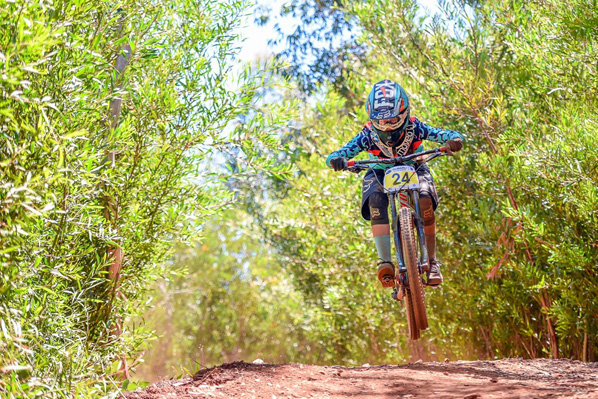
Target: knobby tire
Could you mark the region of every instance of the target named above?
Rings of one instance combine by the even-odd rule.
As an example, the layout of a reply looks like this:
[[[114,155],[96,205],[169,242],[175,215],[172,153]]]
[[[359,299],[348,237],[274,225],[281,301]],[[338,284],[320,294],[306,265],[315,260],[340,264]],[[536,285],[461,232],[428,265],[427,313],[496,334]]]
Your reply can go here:
[[[428,326],[427,316],[425,306],[423,286],[418,267],[418,256],[417,245],[414,232],[413,216],[410,208],[401,208],[399,212],[399,218],[401,233],[401,238],[404,258],[407,270],[409,288],[406,293],[406,298],[410,298],[406,302],[408,317],[408,322],[410,317],[409,313],[412,308],[415,323],[410,324],[410,333],[411,339],[419,339],[419,330],[425,330]],[[416,326],[417,333],[412,332],[411,324]]]

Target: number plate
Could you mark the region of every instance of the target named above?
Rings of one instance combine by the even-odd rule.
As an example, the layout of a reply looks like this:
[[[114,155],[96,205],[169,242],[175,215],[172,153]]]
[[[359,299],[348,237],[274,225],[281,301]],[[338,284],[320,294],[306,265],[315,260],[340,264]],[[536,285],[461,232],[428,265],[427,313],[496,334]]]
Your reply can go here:
[[[419,184],[418,177],[413,167],[400,165],[402,166],[396,166],[389,169],[385,172],[384,185],[385,191],[390,192],[394,192],[409,189],[419,189]]]

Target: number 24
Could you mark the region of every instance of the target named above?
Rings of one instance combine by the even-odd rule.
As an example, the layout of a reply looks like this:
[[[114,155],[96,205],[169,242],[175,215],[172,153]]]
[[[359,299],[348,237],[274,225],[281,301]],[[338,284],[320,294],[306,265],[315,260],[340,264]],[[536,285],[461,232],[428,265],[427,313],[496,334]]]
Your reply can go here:
[[[391,177],[395,178],[394,185],[398,185],[400,183],[408,183],[410,180],[410,176],[408,172],[402,174],[398,173],[393,173]],[[402,180],[401,178],[402,176]]]

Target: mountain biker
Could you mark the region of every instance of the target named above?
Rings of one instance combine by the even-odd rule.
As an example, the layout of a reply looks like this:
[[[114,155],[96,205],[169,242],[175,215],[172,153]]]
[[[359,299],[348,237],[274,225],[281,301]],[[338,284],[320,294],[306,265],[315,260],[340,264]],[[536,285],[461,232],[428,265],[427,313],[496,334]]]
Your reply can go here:
[[[455,131],[434,128],[410,116],[409,100],[405,91],[400,85],[390,80],[384,80],[375,84],[367,99],[365,107],[370,120],[364,126],[361,132],[340,149],[331,153],[326,160],[326,165],[337,171],[347,169],[347,161],[363,151],[367,151],[371,159],[382,159],[408,155],[424,151],[421,140],[427,140],[446,145],[452,153],[461,150],[463,145],[463,136]],[[393,166],[389,164],[375,164],[366,174],[363,179],[361,212],[363,219],[371,221],[372,232],[379,258],[378,267],[378,278],[383,287],[394,287],[394,267],[391,257],[390,229],[388,213],[389,200],[383,189],[384,170]],[[420,185],[420,203],[429,262],[428,285],[439,286],[443,280],[436,254],[436,229],[434,212],[438,204],[438,197],[432,176],[427,164],[421,164],[416,169]],[[414,164],[413,160],[404,164]]]

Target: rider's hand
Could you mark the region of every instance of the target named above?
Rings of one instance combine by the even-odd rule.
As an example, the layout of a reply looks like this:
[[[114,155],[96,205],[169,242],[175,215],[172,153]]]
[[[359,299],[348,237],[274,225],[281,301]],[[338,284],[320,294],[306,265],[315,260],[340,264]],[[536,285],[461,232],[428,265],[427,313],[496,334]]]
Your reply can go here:
[[[458,139],[451,139],[447,141],[446,141],[445,145],[448,146],[451,152],[457,152],[461,150],[463,146],[463,142],[461,139],[457,138]]]
[[[348,166],[346,157],[338,157],[331,160],[330,159],[330,163],[332,167],[335,171],[345,170]]]

